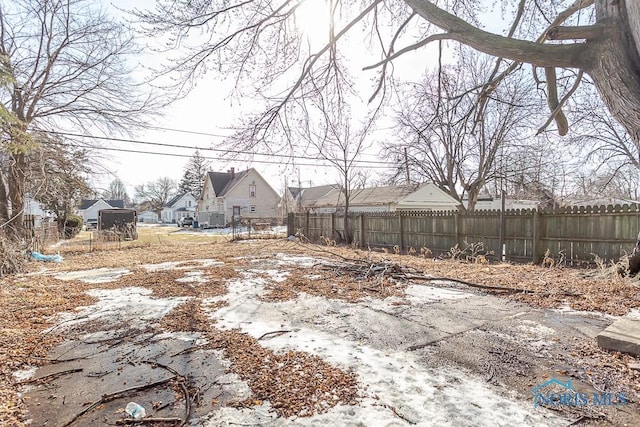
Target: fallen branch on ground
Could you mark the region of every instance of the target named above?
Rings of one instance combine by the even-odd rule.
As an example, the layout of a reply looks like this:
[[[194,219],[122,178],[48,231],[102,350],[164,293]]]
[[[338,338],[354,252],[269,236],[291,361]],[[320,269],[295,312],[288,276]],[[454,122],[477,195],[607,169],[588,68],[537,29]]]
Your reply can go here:
[[[272,335],[274,336],[278,336],[283,334],[286,333],[292,332],[292,330],[280,330],[278,331],[267,332],[258,338],[257,337],[257,341]]]
[[[33,383],[39,383],[48,381],[54,379],[58,378],[60,376],[64,375],[83,371],[83,368],[77,368],[75,369],[71,369],[54,373],[41,377],[28,379],[17,383],[16,385],[21,385]]]
[[[130,393],[144,390],[165,384],[177,378],[178,377],[174,376],[169,378],[161,380],[151,383],[122,390],[117,391],[113,393],[103,395],[100,399],[93,403],[77,414],[69,421],[61,427],[67,427],[73,424],[77,420],[81,417],[94,409],[100,405],[116,399],[128,393]]]

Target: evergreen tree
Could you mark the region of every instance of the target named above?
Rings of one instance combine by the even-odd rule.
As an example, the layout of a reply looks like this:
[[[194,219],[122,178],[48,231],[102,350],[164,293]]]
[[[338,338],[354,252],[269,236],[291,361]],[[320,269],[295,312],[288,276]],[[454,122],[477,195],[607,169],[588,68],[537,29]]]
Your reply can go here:
[[[185,166],[183,176],[179,184],[179,192],[182,193],[189,192],[197,199],[199,199],[202,189],[204,178],[210,166],[210,162],[203,157],[197,149],[193,155],[189,160]]]

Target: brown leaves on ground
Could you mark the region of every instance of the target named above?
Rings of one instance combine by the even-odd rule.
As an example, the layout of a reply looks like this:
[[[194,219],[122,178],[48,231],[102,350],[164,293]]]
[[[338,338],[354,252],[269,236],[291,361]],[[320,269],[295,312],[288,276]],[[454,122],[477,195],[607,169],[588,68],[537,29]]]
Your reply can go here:
[[[291,351],[277,353],[260,345],[258,340],[236,330],[228,331],[216,329],[197,300],[189,300],[173,310],[162,319],[160,326],[170,331],[200,332],[209,342],[200,348],[222,349],[226,358],[231,362],[230,370],[246,381],[254,396],[243,402],[238,402],[239,406],[248,406],[259,405],[264,400],[269,401],[278,414],[284,417],[297,416],[310,416],[315,413],[324,412],[339,404],[351,404],[358,397],[356,375],[344,371],[329,364],[318,357],[305,352]]]
[[[601,349],[593,339],[585,339],[572,343],[571,350],[563,356],[567,365],[572,367],[573,371],[559,373],[577,378],[592,386],[595,390],[614,393],[623,392],[629,397],[637,395],[640,390],[640,358],[632,355],[608,351]]]
[[[425,274],[441,277],[453,278],[477,284],[492,286],[501,286],[530,292],[508,292],[497,290],[482,290],[482,291],[511,298],[537,307],[548,308],[557,308],[568,306],[575,310],[598,311],[615,315],[625,315],[631,308],[640,307],[640,288],[629,279],[620,277],[608,278],[590,278],[580,277],[583,270],[564,268],[546,268],[534,265],[492,264],[488,265],[466,264],[454,261],[427,260],[421,263],[421,267]]]
[[[211,329],[211,325],[214,321],[208,317],[202,308],[200,301],[194,299],[190,299],[175,308],[161,319],[159,326],[162,329],[172,332],[180,332],[182,331],[203,333],[207,332]]]
[[[147,271],[143,268],[139,268],[129,274],[123,276],[115,282],[111,282],[118,287],[134,286],[152,289],[154,297],[162,298],[167,297],[212,297],[221,295],[226,293],[226,279],[238,276],[237,272],[232,268],[224,266],[201,269],[195,269],[203,272],[202,276],[193,276],[192,272],[188,273],[184,270]],[[188,280],[190,275],[197,280]]]
[[[279,415],[284,417],[297,416],[310,416],[316,413],[322,413],[339,404],[353,404],[358,395],[356,376],[331,365],[318,357],[302,351],[292,351],[276,353],[261,346],[256,339],[235,330],[231,331],[215,330],[207,335],[211,348],[224,348],[224,354],[231,362],[231,370],[248,383],[254,395],[253,404],[257,400],[268,400]],[[252,403],[251,399],[246,403]]]
[[[261,298],[266,301],[283,301],[294,299],[302,292],[312,295],[352,302],[358,301],[365,297],[384,298],[391,296],[404,296],[404,285],[386,278],[375,278],[359,279],[336,271],[328,272],[316,268],[315,270],[303,269],[292,270],[283,282],[271,282],[266,287],[267,293]]]
[[[79,306],[94,303],[94,299],[84,293],[84,289],[77,289],[66,282],[62,282],[45,276],[34,278],[6,278],[0,281],[0,359],[0,425],[20,425],[19,419],[24,415],[24,408],[19,404],[20,400],[14,381],[13,372],[26,366],[36,366],[43,363],[43,359],[52,348],[63,339],[55,333],[43,334],[46,329],[53,326],[56,321],[51,317],[58,312],[70,311]]]

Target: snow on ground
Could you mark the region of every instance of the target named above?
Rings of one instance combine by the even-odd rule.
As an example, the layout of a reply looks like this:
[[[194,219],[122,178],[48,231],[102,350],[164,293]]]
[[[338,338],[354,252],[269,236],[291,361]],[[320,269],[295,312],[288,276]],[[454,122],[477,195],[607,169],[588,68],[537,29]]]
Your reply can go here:
[[[310,310],[341,312],[346,303],[315,296],[303,295],[293,301],[274,303],[258,300],[268,279],[245,272],[245,279],[230,281],[227,294],[215,299],[228,301],[229,305],[211,313],[220,328],[238,328],[256,338],[269,331],[290,330],[289,334],[262,341],[263,345],[274,350],[294,350],[312,353],[337,366],[355,372],[364,387],[364,397],[357,406],[341,406],[331,409],[328,413],[292,420],[276,420],[268,425],[345,425],[407,425],[402,418],[418,425],[544,425],[559,422],[552,413],[533,409],[532,404],[506,397],[495,388],[461,370],[449,368],[432,368],[421,364],[412,353],[397,351],[383,351],[348,338],[347,334],[336,331],[331,333],[312,326],[297,327],[288,320]],[[244,409],[225,408],[212,416],[209,426],[264,423],[273,418],[264,408]],[[453,290],[435,290],[428,287],[410,289],[409,297],[465,298],[470,295]],[[392,408],[403,417],[397,416]]]
[[[219,235],[229,236],[233,235],[234,231],[232,227],[228,227],[224,228],[210,228],[206,229],[200,228],[196,229],[190,228],[185,228],[179,229],[178,233],[183,234],[191,234],[215,236],[221,236]],[[282,235],[282,236],[286,235],[287,230],[287,226],[275,226],[268,230],[263,230],[257,231],[252,229],[250,232],[246,227],[240,227],[236,229],[235,234],[240,236],[247,237],[250,235]]]
[[[224,265],[224,263],[220,261],[213,259],[195,259],[189,261],[188,265],[183,261],[171,261],[162,263],[154,264],[145,264],[141,266],[150,272],[154,272],[172,270],[192,270],[196,267],[200,268],[204,268]],[[193,263],[199,263],[199,266],[194,266]]]
[[[139,287],[128,287],[116,289],[89,289],[88,294],[99,299],[96,303],[90,306],[82,307],[75,313],[62,313],[60,317],[61,321],[50,329],[56,328],[62,324],[66,327],[93,320],[102,320],[115,325],[122,324],[129,325],[162,318],[174,308],[188,299],[184,297],[168,298],[151,298],[152,290]]]
[[[121,268],[96,268],[98,269],[76,271],[66,272],[55,275],[54,277],[59,280],[63,280],[67,281],[72,280],[79,280],[86,283],[92,284],[96,284],[110,282],[118,280],[122,276],[130,273],[129,269]]]
[[[461,369],[427,366],[410,352],[377,348],[357,340],[346,329],[350,325],[329,317],[349,310],[354,304],[305,294],[292,301],[274,302],[261,301],[259,297],[264,293],[266,284],[284,280],[287,273],[271,266],[299,265],[311,266],[321,262],[313,258],[277,254],[274,260],[255,260],[256,268],[241,272],[241,278],[231,280],[228,285],[228,293],[206,301],[227,301],[229,305],[218,309],[210,314],[217,322],[216,326],[225,329],[239,328],[244,332],[257,338],[268,332],[287,330],[291,332],[265,340],[260,340],[261,344],[275,351],[292,350],[309,352],[343,369],[356,373],[361,384],[363,397],[356,406],[336,406],[328,412],[310,417],[285,419],[277,418],[266,401],[260,406],[249,408],[224,407],[209,414],[203,422],[209,427],[226,425],[323,426],[327,425],[400,426],[411,424],[423,426],[440,425],[510,426],[515,425],[556,425],[560,420],[553,414],[540,408],[534,409],[530,401],[519,401],[507,390],[492,386]],[[161,318],[188,298],[151,298],[151,290],[139,287],[127,287],[113,290],[95,289],[88,292],[100,301],[82,309],[77,313],[64,315],[56,327],[100,319],[114,325],[140,323]],[[386,300],[410,302],[417,301],[467,298],[473,295],[462,291],[421,286],[407,286],[406,298],[393,297]],[[65,273],[66,277],[91,280],[125,274],[129,271],[113,269],[109,271],[91,271]],[[164,263],[144,266],[149,271],[161,271],[171,269],[200,269],[191,262],[183,267],[178,263]],[[542,341],[553,331],[532,322],[523,326],[527,332],[535,331]],[[359,305],[376,316],[372,300],[368,299]],[[187,273],[184,280],[201,280],[201,272]],[[298,318],[313,317],[312,322],[294,324],[292,319]],[[223,264],[214,260],[197,260],[203,266]]]

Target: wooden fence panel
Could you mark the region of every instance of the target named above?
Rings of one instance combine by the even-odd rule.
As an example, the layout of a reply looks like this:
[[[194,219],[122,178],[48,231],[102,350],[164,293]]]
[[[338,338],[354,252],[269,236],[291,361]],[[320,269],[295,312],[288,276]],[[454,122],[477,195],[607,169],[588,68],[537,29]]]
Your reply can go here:
[[[495,210],[484,210],[482,211],[477,211],[470,215],[466,214],[461,216],[462,224],[460,235],[461,242],[460,247],[462,250],[467,244],[476,243],[483,243],[485,250],[493,252],[495,257],[499,257],[501,253],[500,236],[500,227],[501,215],[499,211]]]
[[[534,256],[533,250],[534,240],[534,210],[507,210],[504,217],[505,227],[504,245],[505,245],[504,251],[506,259],[522,261],[532,261]],[[496,257],[499,257],[499,252],[495,252]]]
[[[348,225],[356,242],[361,246],[390,247],[398,245],[404,253],[412,248],[419,252],[422,247],[428,248],[436,255],[446,252],[458,243],[464,249],[464,242],[471,243],[482,242],[487,250],[494,252],[495,258],[500,259],[502,252],[501,241],[504,245],[506,259],[522,262],[531,261],[539,262],[544,252],[548,249],[556,261],[563,253],[568,263],[593,262],[595,254],[606,260],[616,260],[633,249],[640,226],[640,211],[637,205],[622,205],[535,211],[531,210],[487,211],[478,211],[471,214],[464,214],[453,211],[366,213],[349,216]],[[344,236],[343,217],[332,214],[311,215],[307,214],[292,214],[289,233],[293,234],[300,229],[310,240],[317,240],[322,236],[335,238],[337,233]]]

